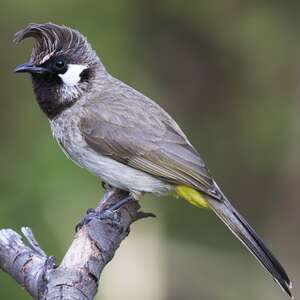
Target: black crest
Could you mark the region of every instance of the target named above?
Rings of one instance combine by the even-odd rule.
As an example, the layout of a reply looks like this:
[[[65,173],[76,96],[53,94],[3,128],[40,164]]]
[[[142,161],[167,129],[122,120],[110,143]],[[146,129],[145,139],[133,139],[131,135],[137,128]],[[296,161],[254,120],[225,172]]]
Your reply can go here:
[[[37,64],[41,64],[43,63],[53,56],[69,54],[73,57],[80,61],[93,62],[97,56],[95,52],[94,52],[84,36],[78,31],[63,25],[57,25],[52,23],[38,24],[33,23],[28,25],[25,29],[21,30],[15,34],[15,42],[18,43],[27,38],[34,38],[36,42],[31,55],[31,62]]]

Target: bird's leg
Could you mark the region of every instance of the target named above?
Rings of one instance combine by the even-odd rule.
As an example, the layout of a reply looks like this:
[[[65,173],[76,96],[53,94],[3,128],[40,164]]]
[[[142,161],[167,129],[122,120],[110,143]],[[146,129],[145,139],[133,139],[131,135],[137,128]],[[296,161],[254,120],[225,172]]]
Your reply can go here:
[[[131,201],[135,201],[135,200],[132,195],[130,195],[126,196],[126,197],[122,199],[117,202],[110,205],[106,208],[105,208],[103,212],[107,211],[111,212],[115,212],[125,205],[131,202]]]

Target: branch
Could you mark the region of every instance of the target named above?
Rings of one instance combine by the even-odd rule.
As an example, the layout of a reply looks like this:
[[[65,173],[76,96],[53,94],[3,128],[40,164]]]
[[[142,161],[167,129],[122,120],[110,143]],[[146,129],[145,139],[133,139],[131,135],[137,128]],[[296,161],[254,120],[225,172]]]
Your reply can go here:
[[[89,222],[84,222],[82,226],[76,234],[72,243],[60,265],[56,266],[54,257],[48,257],[38,244],[30,228],[25,227],[21,229],[29,245],[25,245],[20,235],[11,229],[6,229],[0,230],[0,268],[16,280],[19,284],[25,288],[34,299],[52,300],[63,299],[89,300],[95,298],[101,273],[105,266],[113,257],[121,242],[129,233],[129,227],[136,220],[154,215],[139,211],[140,207],[136,201],[130,202],[116,212],[107,215],[103,213],[104,209],[109,205],[119,201],[128,195],[126,192],[112,188],[109,188],[93,213],[89,213],[88,217]]]

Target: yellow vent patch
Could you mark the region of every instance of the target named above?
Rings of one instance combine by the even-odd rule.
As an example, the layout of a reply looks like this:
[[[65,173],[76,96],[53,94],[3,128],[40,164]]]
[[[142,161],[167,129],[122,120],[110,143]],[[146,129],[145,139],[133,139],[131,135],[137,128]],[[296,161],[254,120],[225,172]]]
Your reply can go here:
[[[193,188],[185,185],[178,185],[177,187],[176,185],[175,191],[178,196],[186,200],[193,205],[198,207],[201,208],[207,208],[209,207],[206,200],[205,199],[200,192],[199,192]]]

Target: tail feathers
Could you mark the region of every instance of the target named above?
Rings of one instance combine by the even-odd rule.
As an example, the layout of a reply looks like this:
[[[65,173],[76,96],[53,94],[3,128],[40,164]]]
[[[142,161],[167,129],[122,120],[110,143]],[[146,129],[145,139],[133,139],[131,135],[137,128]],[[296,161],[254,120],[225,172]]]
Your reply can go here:
[[[264,267],[269,271],[273,278],[286,293],[292,298],[291,290],[292,286],[291,282],[282,266],[271,252],[266,246],[262,240],[254,230],[250,226],[247,222],[234,208],[226,198],[222,202],[212,198],[208,198],[207,200],[211,208],[232,232],[245,246]]]

